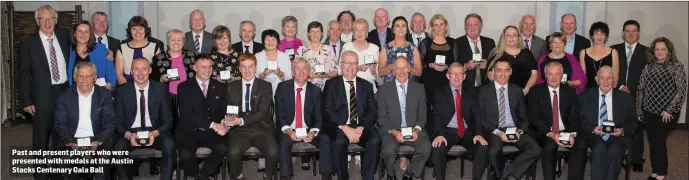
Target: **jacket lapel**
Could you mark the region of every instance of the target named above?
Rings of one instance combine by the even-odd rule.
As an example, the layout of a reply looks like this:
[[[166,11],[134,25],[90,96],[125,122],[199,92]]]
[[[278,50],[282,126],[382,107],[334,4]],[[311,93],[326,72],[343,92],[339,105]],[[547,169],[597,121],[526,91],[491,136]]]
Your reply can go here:
[[[249,101],[251,109],[249,110],[253,111],[257,109],[257,105],[259,103],[255,101],[258,101],[261,95],[261,94],[258,93],[259,85],[258,80],[256,79],[254,79],[252,84],[251,86],[250,99]]]
[[[98,110],[102,108],[100,105],[100,97],[101,93],[98,91],[97,87],[94,87],[93,96],[92,94],[91,101],[91,113],[90,113],[92,125],[92,129],[95,135],[100,129],[99,129],[96,127],[100,124],[97,120],[100,120],[100,117],[101,113],[97,113]]]
[[[362,86],[363,86],[363,82],[362,84],[363,79],[358,79],[360,78],[355,77],[356,79],[356,83],[355,92],[357,100],[357,113],[359,121],[360,123],[361,121],[360,120],[362,116],[364,108],[364,104],[366,103],[366,98],[365,92]],[[344,101],[347,102],[347,100]]]
[[[149,84],[148,90],[147,97],[145,97],[145,100],[147,104],[147,109],[146,109],[149,113],[149,118],[153,127],[156,127],[156,121],[153,117],[156,111],[157,112],[158,112],[157,109],[153,109],[153,107],[158,107],[154,105],[155,103],[155,101],[153,101],[153,92],[158,92],[155,90],[157,90],[156,86],[154,86],[152,80]]]
[[[292,83],[287,83],[288,88],[286,92],[287,96],[290,101],[286,101],[289,102],[294,102],[294,105],[287,105],[286,107],[288,116],[286,117],[291,117],[296,118],[296,100],[297,102],[295,91],[294,89],[296,88],[294,85],[293,80]],[[306,96],[304,101],[309,102],[309,97],[306,92],[305,94]],[[306,88],[302,91],[304,91],[308,92],[309,87],[307,82]],[[288,118],[286,123],[289,123],[293,121],[293,120]],[[304,105],[304,107],[308,107],[305,104]],[[304,113],[305,111],[306,110],[302,109]],[[304,115],[305,119],[307,116]],[[304,103],[305,103],[306,102],[301,102]]]

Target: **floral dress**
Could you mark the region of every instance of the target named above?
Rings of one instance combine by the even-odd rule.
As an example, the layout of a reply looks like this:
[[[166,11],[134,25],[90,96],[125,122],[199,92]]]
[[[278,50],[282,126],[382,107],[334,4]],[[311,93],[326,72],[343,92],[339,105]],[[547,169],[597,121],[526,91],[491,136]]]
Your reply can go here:
[[[415,45],[412,43],[407,43],[407,46],[400,47],[396,47],[389,44],[385,46],[386,50],[386,55],[387,57],[386,64],[394,64],[394,62],[399,55],[405,55],[409,62],[411,68],[414,66],[414,51]],[[395,76],[394,71],[390,71],[390,72],[377,78],[376,81],[379,87],[388,82],[392,82],[395,80]],[[410,79],[418,83],[418,77],[414,76],[410,74]]]
[[[214,63],[213,66],[213,72],[211,77],[215,78],[221,82],[224,83],[238,79],[241,77],[241,73],[239,70],[239,62],[238,58],[240,54],[236,50],[228,54],[224,54],[217,52],[211,52],[210,55],[211,58]],[[229,71],[231,75],[231,78],[226,80],[221,80],[220,77],[222,71]]]
[[[296,57],[301,57],[309,61],[310,65],[311,65],[310,70],[311,74],[317,73],[315,69],[316,65],[324,65],[324,70],[326,74],[333,71],[337,72],[339,67],[338,68],[337,62],[334,51],[331,46],[325,45],[321,45],[320,49],[313,49],[309,46],[300,46],[296,53]],[[323,90],[325,83],[329,78],[311,78],[309,81],[319,87]]]

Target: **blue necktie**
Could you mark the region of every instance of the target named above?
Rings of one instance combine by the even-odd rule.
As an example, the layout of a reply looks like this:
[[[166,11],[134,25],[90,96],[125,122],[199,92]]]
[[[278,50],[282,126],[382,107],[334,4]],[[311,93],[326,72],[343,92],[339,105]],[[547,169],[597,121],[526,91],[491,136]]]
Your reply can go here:
[[[602,96],[602,100],[601,105],[599,111],[600,112],[599,117],[599,125],[602,126],[602,123],[603,121],[608,119],[607,112],[607,106],[605,101],[605,97],[606,97],[604,94],[600,96]],[[606,134],[601,135],[604,141],[607,141],[611,135],[606,133]]]
[[[405,85],[400,85],[400,87],[402,90],[403,94],[402,94],[400,102],[401,114],[402,119],[401,120],[401,127],[403,128],[407,127],[406,119],[405,114],[406,116],[406,94],[407,94],[405,89]]]
[[[629,68],[630,63],[632,54],[633,54],[632,47],[633,46],[627,46],[628,51],[629,51],[626,55],[626,61],[627,65],[626,72],[625,83],[628,83]]]
[[[244,108],[245,106],[245,112],[249,112],[250,110],[250,103],[249,105],[250,100],[251,84],[246,84],[245,102]]]

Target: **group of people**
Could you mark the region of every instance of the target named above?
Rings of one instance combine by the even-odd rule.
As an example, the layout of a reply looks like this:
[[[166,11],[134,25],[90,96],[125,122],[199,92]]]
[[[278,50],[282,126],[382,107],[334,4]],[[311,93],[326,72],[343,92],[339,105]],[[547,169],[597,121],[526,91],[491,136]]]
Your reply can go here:
[[[457,38],[448,37],[450,24],[443,15],[436,14],[427,22],[423,14],[415,12],[410,23],[401,15],[391,21],[385,9],[376,9],[373,23],[376,28],[368,33],[369,22],[345,10],[329,23],[325,43],[323,23],[315,21],[307,25],[308,43],[297,38],[298,25],[296,17],[286,16],[282,21],[282,32],[270,29],[260,33],[261,43],[255,41],[256,27],[252,21],[241,21],[239,31],[240,42],[232,44],[230,28],[220,25],[207,32],[203,11],[191,11],[188,32],[177,29],[168,30],[165,43],[153,37],[147,20],[141,16],[133,16],[128,23],[126,41],[107,36],[108,14],[96,11],[89,21],[76,22],[71,32],[56,28],[57,13],[51,6],[43,5],[34,11],[40,31],[21,41],[19,56],[20,103],[34,119],[32,141],[34,149],[77,149],[85,147],[109,150],[131,150],[145,146],[162,151],[162,164],[152,159],[151,174],[160,167],[161,179],[172,179],[174,168],[182,168],[185,178],[207,179],[216,175],[226,158],[231,179],[242,179],[242,154],[251,147],[258,149],[265,159],[264,179],[274,177],[278,168],[282,179],[292,179],[292,146],[296,143],[309,143],[319,148],[320,169],[323,179],[331,179],[333,173],[340,179],[348,179],[348,144],[357,144],[365,149],[361,159],[363,179],[373,179],[380,158],[388,179],[395,179],[397,153],[401,145],[413,147],[414,153],[411,159],[402,158],[403,179],[420,178],[427,160],[432,163],[437,179],[445,179],[448,150],[456,145],[462,145],[473,157],[472,179],[480,179],[485,171],[500,179],[521,178],[538,158],[542,160],[544,179],[555,179],[556,154],[559,147],[570,149],[569,179],[583,179],[587,153],[591,149],[591,179],[617,179],[625,149],[629,152],[635,170],[641,171],[644,128],[648,135],[653,172],[648,179],[664,179],[667,172],[666,138],[677,121],[687,90],[687,78],[671,41],[663,37],[655,38],[648,47],[638,43],[640,26],[635,20],[626,21],[622,27],[624,43],[607,47],[609,28],[604,22],[596,22],[591,26],[588,39],[575,33],[577,24],[575,15],[562,15],[561,30],[543,39],[535,35],[535,16],[522,16],[519,27],[505,26],[498,41],[480,35],[483,21],[480,15],[472,13],[464,18],[465,35]],[[96,175],[96,179],[108,179],[114,170],[120,179],[131,179],[138,171],[136,166],[120,164],[113,168],[106,164],[106,173]],[[504,145],[516,146],[520,152],[507,167],[501,151]],[[202,168],[198,169],[197,147],[212,149]],[[46,179],[46,174],[35,174],[37,179]],[[306,157],[301,168],[309,169]]]

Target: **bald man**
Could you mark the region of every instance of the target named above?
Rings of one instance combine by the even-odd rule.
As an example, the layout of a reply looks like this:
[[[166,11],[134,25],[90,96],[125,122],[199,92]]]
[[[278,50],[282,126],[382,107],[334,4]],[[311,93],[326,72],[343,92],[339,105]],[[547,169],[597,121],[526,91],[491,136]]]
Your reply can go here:
[[[531,15],[526,15],[522,17],[519,26],[519,28],[522,35],[521,39],[526,48],[530,50],[535,58],[538,59],[548,51],[546,41],[540,37],[535,35],[536,27],[535,17]]]
[[[574,55],[579,60],[579,52],[584,49],[591,47],[591,43],[589,39],[588,39],[583,36],[576,34],[577,27],[577,23],[576,18],[573,14],[567,13],[569,14],[565,14],[561,17],[560,28],[561,32],[566,36],[565,51],[566,53]],[[549,43],[549,36],[547,36],[545,41]],[[546,42],[546,48],[549,50],[550,48]]]

